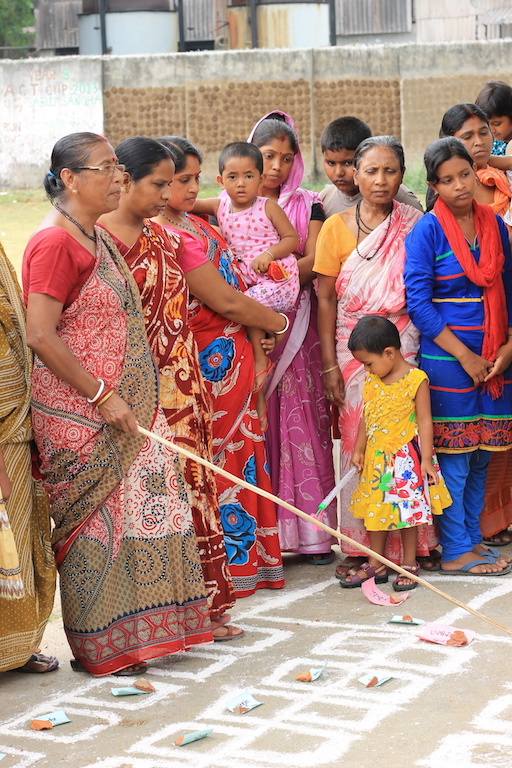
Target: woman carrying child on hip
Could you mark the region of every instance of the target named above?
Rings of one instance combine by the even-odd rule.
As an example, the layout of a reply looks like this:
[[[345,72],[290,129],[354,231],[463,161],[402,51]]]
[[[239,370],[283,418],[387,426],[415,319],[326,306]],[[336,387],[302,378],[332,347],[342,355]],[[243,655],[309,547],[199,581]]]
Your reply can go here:
[[[397,327],[386,318],[369,314],[358,321],[348,340],[348,348],[356,360],[363,365],[368,375],[362,389],[363,411],[351,463],[360,471],[359,482],[353,494],[350,507],[353,516],[362,519],[369,534],[370,548],[383,556],[388,532],[392,530],[400,530],[403,549],[403,569],[417,576],[419,572],[416,556],[418,526],[425,524],[432,525],[434,514],[440,514],[451,502],[433,451],[433,428],[427,375],[407,362],[400,353],[401,342]],[[374,577],[376,583],[388,582],[387,567],[371,556],[359,569],[353,569],[339,585],[343,588],[359,587],[364,580]],[[414,589],[418,584],[399,573],[392,587],[398,592]],[[436,487],[429,491],[428,478]]]

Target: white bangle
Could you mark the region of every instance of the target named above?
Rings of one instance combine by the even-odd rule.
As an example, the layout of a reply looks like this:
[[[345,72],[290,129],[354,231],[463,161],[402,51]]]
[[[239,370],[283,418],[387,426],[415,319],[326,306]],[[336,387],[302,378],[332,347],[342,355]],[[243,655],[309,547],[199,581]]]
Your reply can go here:
[[[275,334],[277,335],[281,335],[287,332],[289,328],[290,324],[289,317],[285,314],[281,312],[277,313],[285,318],[286,323],[284,328],[280,331],[276,331]]]
[[[102,379],[98,379],[99,383],[99,388],[96,394],[92,399],[88,398],[87,397],[87,402],[91,404],[94,404],[101,396],[105,388],[105,383]]]
[[[275,256],[267,249],[262,253],[266,253],[270,255],[272,259],[272,261],[275,261]]]

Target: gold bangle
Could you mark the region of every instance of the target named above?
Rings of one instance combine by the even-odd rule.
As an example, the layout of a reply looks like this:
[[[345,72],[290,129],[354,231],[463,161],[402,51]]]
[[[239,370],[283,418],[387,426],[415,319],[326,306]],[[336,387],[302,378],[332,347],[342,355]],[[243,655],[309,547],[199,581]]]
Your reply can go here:
[[[327,369],[322,371],[322,375],[326,374],[338,368],[338,366],[337,364]]]
[[[109,390],[96,405],[96,408],[98,408],[102,405],[114,394],[114,390]]]

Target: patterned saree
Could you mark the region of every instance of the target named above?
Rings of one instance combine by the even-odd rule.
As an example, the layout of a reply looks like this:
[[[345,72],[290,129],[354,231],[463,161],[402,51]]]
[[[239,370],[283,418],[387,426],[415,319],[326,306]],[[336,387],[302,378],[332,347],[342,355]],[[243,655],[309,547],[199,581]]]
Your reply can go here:
[[[94,675],[109,674],[136,663],[182,651],[195,644],[211,641],[206,597],[190,509],[176,454],[139,434],[127,434],[106,425],[97,410],[72,387],[52,373],[37,357],[33,373],[33,425],[41,460],[41,469],[50,498],[54,523],[54,549],[59,567],[64,627],[74,655]],[[171,439],[166,420],[158,404],[158,378],[148,345],[138,290],[110,236],[100,232],[95,267],[76,299],[62,314],[57,333],[85,369],[117,391],[131,407],[139,425]]]

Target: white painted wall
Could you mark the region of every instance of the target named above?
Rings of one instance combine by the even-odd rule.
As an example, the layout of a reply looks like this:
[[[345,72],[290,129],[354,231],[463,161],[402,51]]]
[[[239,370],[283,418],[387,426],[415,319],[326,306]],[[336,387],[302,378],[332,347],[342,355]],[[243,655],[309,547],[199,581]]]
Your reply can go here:
[[[179,30],[177,12],[165,11],[159,12],[133,11],[135,12],[111,13],[106,13],[106,28],[107,46],[112,54],[120,55],[129,54],[143,54],[172,53],[178,51]],[[80,55],[101,55],[101,37],[98,14],[81,14],[79,21]]]
[[[103,132],[102,61],[96,58],[63,57],[59,58],[16,61],[3,61],[0,70],[0,187],[21,188],[39,183],[49,166],[49,160],[53,144],[64,135],[79,131]]]

